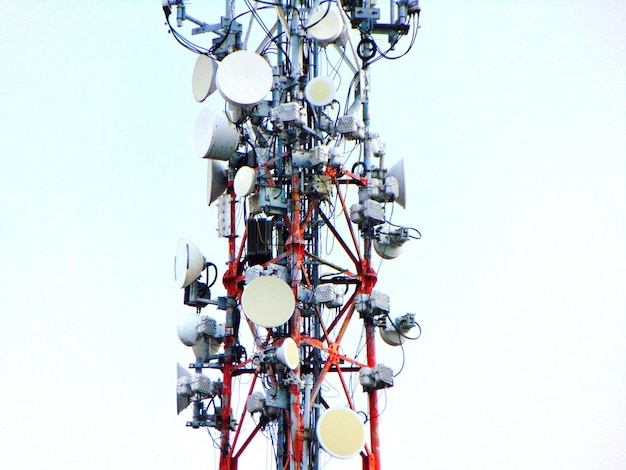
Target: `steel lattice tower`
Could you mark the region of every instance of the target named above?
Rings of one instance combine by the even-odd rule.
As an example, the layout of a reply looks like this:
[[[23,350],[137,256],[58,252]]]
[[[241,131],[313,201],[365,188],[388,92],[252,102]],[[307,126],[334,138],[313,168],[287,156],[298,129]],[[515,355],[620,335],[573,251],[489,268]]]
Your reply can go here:
[[[376,252],[381,259],[393,259],[407,240],[420,237],[418,230],[391,224],[389,205],[405,205],[403,163],[386,168],[384,147],[370,128],[369,70],[378,60],[395,55],[404,37],[411,47],[417,31],[420,9],[417,1],[390,1],[386,19],[375,1],[346,1],[277,0],[273,2],[227,0],[220,19],[213,4],[208,11],[216,21],[208,24],[189,15],[182,0],[162,0],[170,31],[183,46],[198,54],[193,80],[194,97],[202,102],[217,89],[224,100],[224,110],[203,111],[196,122],[196,153],[208,161],[208,202],[217,206],[219,236],[228,240],[228,248],[222,280],[226,294],[212,299],[210,291],[218,277],[217,264],[206,260],[192,243],[181,239],[176,256],[176,279],[185,292],[185,303],[196,311],[182,319],[178,329],[181,342],[192,347],[196,358],[189,371],[179,366],[178,412],[192,404],[191,428],[207,427],[216,437],[220,453],[220,470],[233,470],[255,440],[270,437],[277,469],[319,469],[321,451],[338,458],[361,457],[363,469],[381,469],[378,397],[380,390],[393,386],[393,370],[377,362],[376,346],[379,339],[393,346],[401,345],[416,325],[412,314],[391,318],[388,295],[375,290],[377,275],[372,263]],[[175,30],[193,22],[192,34],[212,34],[211,47],[201,47]],[[217,309],[215,314],[202,313],[208,304]],[[169,22],[176,12],[177,27]],[[348,95],[341,104],[339,94]]]

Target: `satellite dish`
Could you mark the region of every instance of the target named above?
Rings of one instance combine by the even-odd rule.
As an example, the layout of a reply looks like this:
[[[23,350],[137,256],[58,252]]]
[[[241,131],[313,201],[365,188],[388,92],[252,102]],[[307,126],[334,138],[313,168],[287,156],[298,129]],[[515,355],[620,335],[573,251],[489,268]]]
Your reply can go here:
[[[324,450],[335,457],[344,459],[352,457],[360,452],[365,442],[365,431],[364,426],[356,412],[347,408],[333,408],[326,411],[319,419],[316,428],[316,432],[318,439]]]
[[[188,286],[199,277],[206,264],[206,260],[197,247],[188,240],[181,238],[178,244],[175,259],[175,281],[180,288],[184,288]]]
[[[192,376],[190,373],[179,364],[177,364],[177,414],[184,410],[190,403],[190,398],[192,394],[191,388]]]
[[[287,283],[276,276],[272,275],[268,276],[262,276],[255,279],[246,286],[241,297],[241,304],[245,314],[253,323],[266,328],[270,328],[279,326],[285,323],[292,316],[295,306],[295,298],[292,289]]]
[[[217,72],[216,80],[217,88],[224,99],[233,105],[244,106],[252,106],[260,103],[271,90],[273,83],[273,76],[271,66],[262,56],[252,51],[240,50],[227,55],[222,61]]]
[[[327,77],[320,76],[312,79],[305,87],[305,96],[308,102],[315,106],[325,106],[331,103],[334,99],[336,90],[333,82]]]
[[[406,208],[406,192],[405,175],[404,162],[402,158],[388,170],[387,174],[396,178],[398,182],[399,188],[399,195],[394,201],[403,208]]]
[[[276,352],[276,357],[279,361],[290,369],[294,370],[298,367],[299,363],[299,349],[295,341],[291,338],[287,336],[283,342]]]
[[[311,13],[307,22],[307,31],[310,36],[314,38],[323,46],[331,43],[337,40],[345,30],[344,24],[339,14],[327,4],[318,8]]]
[[[192,79],[192,91],[195,101],[202,102],[209,96],[215,92],[217,88],[215,78],[218,67],[217,61],[201,53],[197,58],[194,68]]]
[[[242,166],[237,172],[234,179],[234,191],[237,197],[245,197],[253,192],[256,184],[256,173],[254,169],[248,166]]]
[[[217,112],[207,109],[203,109],[199,114],[196,120],[194,135],[194,143],[195,155],[200,158],[205,158],[226,161],[235,153],[239,142],[240,136],[236,126],[230,121],[224,112]]]
[[[227,169],[222,164],[215,160],[209,160],[207,170],[207,204],[210,205],[224,193],[227,188],[228,182],[227,173],[226,175]]]

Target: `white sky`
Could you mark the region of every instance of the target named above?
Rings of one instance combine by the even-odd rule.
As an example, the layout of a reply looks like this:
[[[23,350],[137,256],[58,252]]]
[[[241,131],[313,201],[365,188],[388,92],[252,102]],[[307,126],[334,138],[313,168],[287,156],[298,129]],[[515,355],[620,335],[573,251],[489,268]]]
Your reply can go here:
[[[424,239],[408,244],[403,257],[382,265],[378,287],[390,294],[393,309],[416,312],[425,334],[409,346],[405,369],[387,394],[388,405],[383,416],[382,451],[384,468],[461,469],[614,469],[626,467],[626,8],[620,1],[442,1],[423,1],[422,27],[412,53],[399,62],[379,62],[372,72],[372,123],[386,142],[390,162],[404,156],[409,186],[407,211],[396,210],[395,222],[419,227]],[[190,135],[200,106],[191,98],[190,81],[195,58],[166,33],[159,1],[43,1],[1,2],[4,20],[0,32],[0,243],[0,467],[8,469],[168,469],[180,465],[213,469],[212,443],[205,432],[187,429],[175,412],[175,363],[192,360],[175,335],[178,318],[187,311],[173,280],[173,256],[180,235],[196,241],[208,258],[222,256],[223,246],[215,241],[216,212],[205,205],[205,164],[192,156]],[[207,2],[195,1],[189,14],[212,22]],[[381,353],[396,371],[402,362],[398,349]],[[334,462],[332,468],[354,468],[354,462]]]

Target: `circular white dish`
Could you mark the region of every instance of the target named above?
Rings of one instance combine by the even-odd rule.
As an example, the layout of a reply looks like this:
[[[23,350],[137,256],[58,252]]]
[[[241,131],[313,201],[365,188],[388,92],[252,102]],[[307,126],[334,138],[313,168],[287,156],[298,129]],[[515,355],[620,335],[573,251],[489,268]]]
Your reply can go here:
[[[334,84],[328,77],[318,76],[309,81],[305,88],[305,96],[308,102],[315,106],[325,106],[329,104],[334,100],[336,91]]]
[[[335,457],[346,459],[352,457],[360,452],[365,442],[365,431],[364,426],[360,418],[355,411],[348,408],[332,408],[323,413],[318,422],[316,428],[316,432],[318,439],[324,450]]]
[[[252,106],[262,101],[272,88],[273,78],[271,66],[261,55],[251,51],[240,50],[227,55],[222,61],[218,69],[216,79],[217,88],[224,99],[233,105],[242,106]]]
[[[287,322],[292,315],[295,307],[295,298],[292,289],[287,283],[276,276],[272,275],[258,277],[245,286],[241,299],[241,304],[245,314],[252,322],[260,326],[267,328],[277,327]]]
[[[256,173],[254,169],[247,166],[243,166],[237,170],[234,180],[234,190],[237,197],[244,197],[250,194],[254,191],[256,183]]]

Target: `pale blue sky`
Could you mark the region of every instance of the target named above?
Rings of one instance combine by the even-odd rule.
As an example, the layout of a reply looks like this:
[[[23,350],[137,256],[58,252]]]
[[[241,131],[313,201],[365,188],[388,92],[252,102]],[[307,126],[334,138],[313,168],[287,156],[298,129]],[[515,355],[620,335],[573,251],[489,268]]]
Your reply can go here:
[[[408,208],[393,214],[397,223],[418,226],[424,239],[407,245],[404,257],[383,264],[378,287],[390,293],[394,309],[415,312],[425,334],[409,346],[406,367],[386,395],[389,403],[383,415],[382,450],[384,466],[430,469],[614,469],[626,467],[626,131],[626,8],[621,1],[423,1],[422,26],[412,53],[399,62],[379,62],[372,72],[372,120],[386,143],[390,162],[404,156],[409,185]],[[175,363],[189,361],[189,351],[176,339],[176,321],[186,310],[173,280],[173,257],[179,236],[191,237],[209,257],[223,257],[223,241],[215,242],[216,215],[205,203],[205,163],[193,158],[191,134],[200,106],[192,99],[190,83],[195,58],[166,33],[159,1],[1,1],[4,22],[0,32],[0,202],[2,209],[0,265],[0,467],[10,469],[168,469],[180,465],[212,469],[212,442],[204,432],[186,429],[174,406]],[[223,2],[195,1],[191,13],[210,21],[209,5]],[[398,350],[380,352],[395,370],[402,364]],[[355,468],[355,461],[330,464],[327,468]],[[197,449],[209,460],[198,465]]]

